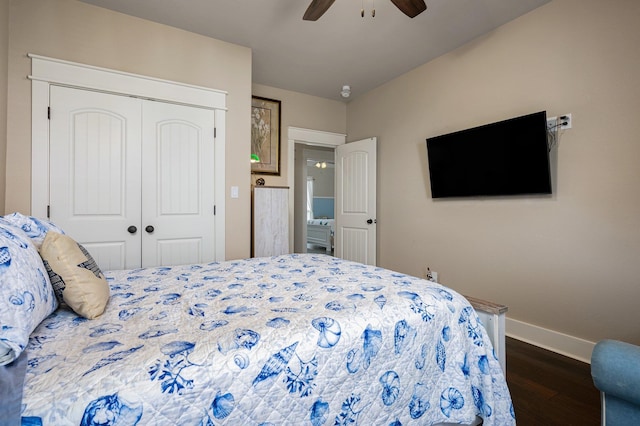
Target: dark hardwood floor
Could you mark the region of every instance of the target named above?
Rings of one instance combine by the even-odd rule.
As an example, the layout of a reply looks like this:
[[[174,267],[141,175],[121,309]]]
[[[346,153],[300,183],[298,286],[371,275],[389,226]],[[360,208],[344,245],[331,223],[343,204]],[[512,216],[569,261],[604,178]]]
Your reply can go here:
[[[599,391],[594,387],[590,372],[590,365],[523,342],[507,337],[506,342],[507,366],[507,380],[514,406],[518,426],[567,426],[572,425],[587,426],[600,424],[600,400]]]

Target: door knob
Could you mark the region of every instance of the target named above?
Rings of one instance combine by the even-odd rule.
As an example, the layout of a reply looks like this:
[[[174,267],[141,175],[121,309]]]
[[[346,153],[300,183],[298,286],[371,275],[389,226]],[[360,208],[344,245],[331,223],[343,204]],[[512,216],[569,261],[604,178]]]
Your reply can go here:
[[[137,227],[132,225],[127,228],[127,231],[131,234],[135,234],[137,231]]]
[[[372,224],[373,222],[373,220],[372,219],[368,219],[367,222],[367,224]]]
[[[149,233],[155,232],[154,231],[154,227],[151,225],[149,225],[145,227],[145,231]]]

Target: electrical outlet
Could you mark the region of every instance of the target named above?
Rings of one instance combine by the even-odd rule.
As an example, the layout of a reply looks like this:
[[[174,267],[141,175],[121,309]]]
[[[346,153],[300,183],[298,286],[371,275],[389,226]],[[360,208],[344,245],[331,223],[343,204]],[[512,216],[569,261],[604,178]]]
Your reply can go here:
[[[560,116],[559,124],[561,124],[560,127],[561,130],[571,129],[572,127],[572,114],[570,113],[562,116]]]
[[[438,282],[438,273],[435,271],[430,270],[430,269],[428,266],[426,269],[426,279],[430,281],[437,282]]]
[[[551,117],[547,118],[547,128],[549,131],[558,130],[566,130],[572,128],[572,115],[570,112],[569,114],[565,114],[558,117]]]

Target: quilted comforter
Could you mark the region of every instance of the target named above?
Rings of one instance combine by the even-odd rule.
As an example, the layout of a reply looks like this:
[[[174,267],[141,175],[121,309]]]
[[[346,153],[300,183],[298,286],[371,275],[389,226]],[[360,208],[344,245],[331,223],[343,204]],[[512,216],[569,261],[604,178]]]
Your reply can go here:
[[[291,255],[207,264],[106,272],[112,293],[106,312],[96,320],[86,320],[62,308],[43,321],[30,338],[22,414],[24,423],[51,425],[295,425],[428,425],[441,422],[470,423],[479,415],[487,426],[515,424],[513,408],[506,382],[489,340],[472,307],[461,295],[441,285],[395,272],[322,255]]]

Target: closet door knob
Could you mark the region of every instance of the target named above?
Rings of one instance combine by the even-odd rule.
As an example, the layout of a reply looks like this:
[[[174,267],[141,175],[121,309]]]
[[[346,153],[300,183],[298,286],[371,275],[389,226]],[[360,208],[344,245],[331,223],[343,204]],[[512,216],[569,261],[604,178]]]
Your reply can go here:
[[[131,234],[135,234],[137,231],[137,230],[136,226],[132,226],[134,225],[127,227],[127,231]]]
[[[149,226],[146,226],[145,230],[147,233],[151,233],[154,232],[154,227],[151,225],[147,225]]]
[[[368,223],[366,224],[372,224],[373,222],[373,220],[372,219],[368,219],[366,222]]]

